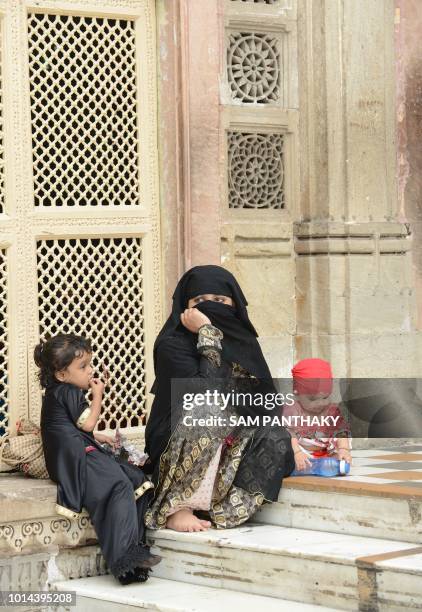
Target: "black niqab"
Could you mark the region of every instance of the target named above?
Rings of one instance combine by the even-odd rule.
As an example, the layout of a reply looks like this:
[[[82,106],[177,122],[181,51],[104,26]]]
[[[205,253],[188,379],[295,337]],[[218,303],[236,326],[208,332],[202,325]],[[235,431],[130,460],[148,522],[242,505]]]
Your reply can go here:
[[[257,339],[257,333],[249,318],[247,310],[247,301],[236,279],[230,272],[219,266],[211,265],[205,265],[195,267],[185,273],[180,280],[173,295],[173,301],[172,312],[157,338],[154,347],[154,363],[156,367],[156,356],[157,350],[164,340],[179,335],[185,336],[196,350],[197,335],[190,332],[181,323],[180,316],[188,306],[189,300],[200,295],[212,294],[230,297],[234,302],[234,307],[212,301],[201,302],[196,307],[210,319],[211,323],[224,333],[222,357],[228,363],[238,363],[254,376],[264,379],[271,379],[271,374]],[[155,382],[152,391],[156,390]]]

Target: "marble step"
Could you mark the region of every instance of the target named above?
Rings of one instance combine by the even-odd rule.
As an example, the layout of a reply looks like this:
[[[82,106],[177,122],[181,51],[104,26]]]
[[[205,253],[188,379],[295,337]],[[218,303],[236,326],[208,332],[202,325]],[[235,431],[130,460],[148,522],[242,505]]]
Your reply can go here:
[[[137,609],[169,612],[233,612],[237,609],[247,612],[256,612],[261,609],[267,612],[335,612],[335,609],[308,604],[305,604],[263,596],[242,593],[231,590],[208,587],[151,577],[147,583],[134,585],[121,586],[109,575],[55,583],[53,588],[59,591],[76,591],[76,606],[70,609],[75,612],[126,612]]]
[[[333,484],[332,479],[314,479],[304,477],[293,485],[288,484],[290,479],[286,480],[276,503],[266,504],[253,518],[254,522],[289,527],[331,532],[335,533],[410,542],[422,544],[422,497],[411,494],[405,495],[396,488],[388,491],[386,487],[370,490],[363,483],[362,487],[356,482]]]
[[[269,525],[248,524],[242,527],[225,531],[215,530],[192,534],[161,530],[148,534],[154,551],[164,558],[154,569],[154,577],[205,586],[331,607],[340,610],[377,610],[381,612],[398,612],[404,610],[422,609],[422,549],[411,542],[404,542]]]

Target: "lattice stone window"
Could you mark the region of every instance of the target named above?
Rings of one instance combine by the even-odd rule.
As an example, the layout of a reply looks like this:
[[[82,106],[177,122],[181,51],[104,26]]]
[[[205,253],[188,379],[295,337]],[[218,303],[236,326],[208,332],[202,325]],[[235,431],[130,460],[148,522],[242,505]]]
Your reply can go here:
[[[280,98],[281,77],[280,62],[281,53],[280,46],[280,40],[274,34],[250,32],[230,32],[227,53],[227,63],[228,81],[231,93],[233,99],[246,103],[254,103],[265,104],[278,102]]]
[[[4,213],[4,153],[3,130],[3,94],[2,81],[3,83],[2,74],[2,48],[3,42],[2,27],[3,25],[0,19],[0,213]]]
[[[0,435],[2,435],[7,431],[8,423],[8,402],[9,398],[8,359],[8,330],[7,287],[7,254],[5,249],[0,249]]]
[[[285,203],[284,178],[284,162],[283,158],[284,138],[282,134],[250,133],[233,131],[228,133],[228,177],[229,207],[237,209],[241,208],[250,209],[282,209]]]
[[[80,334],[90,338],[93,344],[93,363],[99,373],[103,362],[111,372],[110,387],[105,396],[100,426],[113,428],[139,425],[145,402],[144,358],[145,354],[142,273],[142,242],[140,238],[105,238],[41,240],[37,245],[40,337],[44,338],[60,332]]]
[[[84,206],[139,205],[136,88],[135,35],[133,20],[95,17],[30,13],[28,23],[31,112],[35,206]]]

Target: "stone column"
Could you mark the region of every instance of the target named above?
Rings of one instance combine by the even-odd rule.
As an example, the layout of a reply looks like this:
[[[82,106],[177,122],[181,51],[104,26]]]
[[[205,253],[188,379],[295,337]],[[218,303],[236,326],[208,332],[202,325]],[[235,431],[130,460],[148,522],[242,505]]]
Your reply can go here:
[[[396,177],[394,30],[394,1],[368,2],[364,0],[302,0],[299,5],[299,47],[301,195],[300,212],[295,227],[297,317],[296,353],[298,358],[316,356],[332,360],[336,376],[411,376],[421,371],[421,359],[415,327],[415,310],[413,285],[410,264],[412,240],[408,226],[399,215]]]
[[[208,0],[204,3],[193,0],[160,0],[157,4],[159,55],[159,139],[161,182],[160,186],[161,194],[162,248],[165,273],[164,291],[168,310],[175,285],[181,274],[192,265],[220,263],[220,231],[219,134],[220,125],[219,106],[219,82],[222,52],[220,48],[221,38],[221,0]]]

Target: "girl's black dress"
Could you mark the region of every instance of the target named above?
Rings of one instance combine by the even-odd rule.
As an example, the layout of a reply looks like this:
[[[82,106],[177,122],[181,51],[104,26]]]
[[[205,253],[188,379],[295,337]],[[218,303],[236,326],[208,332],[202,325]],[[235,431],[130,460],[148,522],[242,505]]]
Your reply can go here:
[[[52,480],[57,483],[57,512],[69,518],[76,518],[83,507],[87,510],[96,532],[100,546],[110,572],[117,578],[138,568],[149,568],[160,560],[157,556],[152,555],[145,543],[144,515],[152,494],[153,485],[146,477],[141,469],[123,461],[118,461],[98,444],[91,432],[85,432],[76,425],[88,406],[82,390],[68,383],[57,383],[47,388],[43,401],[41,416],[41,430],[47,469]]]

